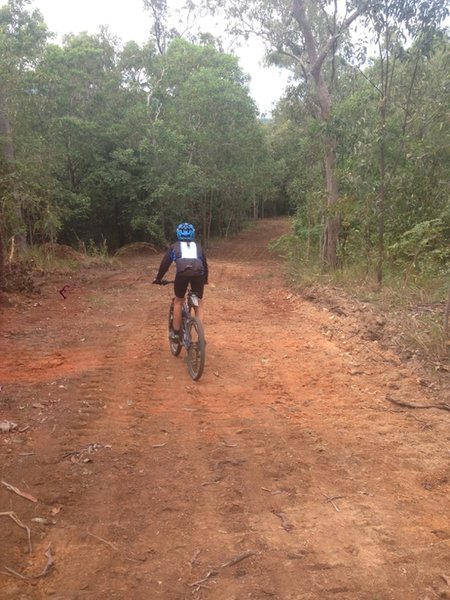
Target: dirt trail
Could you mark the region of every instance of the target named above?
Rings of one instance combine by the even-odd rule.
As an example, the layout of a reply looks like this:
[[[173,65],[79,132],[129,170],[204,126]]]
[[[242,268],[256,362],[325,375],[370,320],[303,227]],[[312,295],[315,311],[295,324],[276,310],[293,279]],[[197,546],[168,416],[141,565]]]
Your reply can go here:
[[[0,420],[17,423],[15,431],[0,434],[1,480],[38,499],[35,503],[0,485],[0,512],[12,511],[31,530],[32,554],[27,553],[27,533],[8,516],[1,516],[0,593],[1,599],[120,600],[235,600],[272,598],[282,600],[427,600],[450,597],[449,412],[403,408],[386,401],[386,394],[427,405],[419,378],[375,341],[363,341],[335,328],[347,318],[310,304],[289,291],[284,282],[281,261],[267,252],[267,240],[288,230],[287,220],[272,220],[212,249],[209,255],[211,284],[206,288],[207,365],[201,381],[191,382],[182,359],[170,356],[165,336],[170,290],[150,285],[161,256],[128,258],[114,271],[89,271],[44,282],[41,295],[2,310],[0,341]],[[43,572],[50,555],[55,563],[44,576],[24,582],[16,574],[32,577]],[[57,292],[64,284],[69,286],[66,300]]]

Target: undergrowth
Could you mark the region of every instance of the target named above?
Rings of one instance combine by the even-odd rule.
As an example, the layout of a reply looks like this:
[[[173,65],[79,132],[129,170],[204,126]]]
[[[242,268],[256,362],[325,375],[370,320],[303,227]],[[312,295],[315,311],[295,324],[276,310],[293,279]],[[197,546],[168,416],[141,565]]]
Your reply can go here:
[[[98,266],[110,267],[115,265],[118,261],[113,257],[109,256],[105,245],[97,246],[93,244],[83,247],[80,252],[68,246],[56,244],[46,244],[41,246],[30,246],[21,257],[21,261],[33,269],[43,272],[68,272],[75,271],[81,268],[97,267]]]
[[[117,259],[107,255],[103,248],[92,248],[79,252],[68,246],[53,244],[45,244],[41,246],[29,246],[20,255],[5,265],[5,281],[4,290],[10,292],[33,292],[36,288],[34,279],[36,275],[46,275],[52,273],[70,273],[81,269],[97,267],[114,268],[117,264]]]
[[[450,344],[448,336],[448,306],[450,290],[450,274],[445,272],[414,271],[409,263],[403,266],[386,264],[382,286],[377,285],[374,269],[357,260],[332,272],[323,270],[319,260],[304,247],[294,235],[284,235],[270,245],[271,251],[284,258],[291,283],[300,291],[306,294],[312,289],[328,289],[337,288],[353,299],[370,304],[389,317],[389,321],[399,333],[402,345],[434,362],[442,362],[449,359]]]

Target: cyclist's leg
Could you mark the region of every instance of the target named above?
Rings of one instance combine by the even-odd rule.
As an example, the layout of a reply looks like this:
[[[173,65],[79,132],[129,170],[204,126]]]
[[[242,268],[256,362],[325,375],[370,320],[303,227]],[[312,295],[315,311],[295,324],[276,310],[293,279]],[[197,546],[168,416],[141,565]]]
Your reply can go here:
[[[195,315],[203,322],[203,314],[204,316],[203,307],[204,280],[203,274],[199,276],[195,276],[190,278],[192,291],[196,294],[199,300],[199,304],[198,307],[195,307]]]
[[[174,285],[174,295],[175,293],[174,305],[173,328],[175,332],[179,332],[181,327],[182,313],[182,309],[184,298],[187,288],[189,282],[189,278],[176,275]]]

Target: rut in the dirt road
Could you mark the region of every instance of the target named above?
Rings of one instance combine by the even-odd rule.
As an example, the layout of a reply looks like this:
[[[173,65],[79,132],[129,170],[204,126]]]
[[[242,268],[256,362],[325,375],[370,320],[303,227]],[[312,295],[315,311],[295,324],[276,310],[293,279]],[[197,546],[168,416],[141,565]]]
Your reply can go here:
[[[267,251],[268,240],[290,230],[287,219],[264,220],[240,236],[209,249],[210,283],[205,292],[207,359],[202,380],[193,383],[181,359],[170,355],[165,334],[171,292],[151,285],[160,256],[126,258],[115,271],[84,271],[70,277],[72,291],[64,301],[58,294],[59,276],[45,282],[40,297],[17,301],[5,314],[0,350],[0,420],[17,424],[15,430],[0,434],[2,469],[0,480],[37,499],[36,503],[0,485],[0,512],[11,513],[31,532],[32,553],[28,553],[27,531],[10,517],[1,516],[0,597],[6,599],[111,600],[196,599],[232,600],[276,598],[282,600],[423,600],[448,596],[450,529],[448,503],[449,480],[448,461],[449,422],[442,410],[413,413],[386,402],[386,394],[406,395],[426,404],[422,387],[396,356],[344,328],[347,318],[308,303],[286,287],[283,261]],[[46,568],[50,554],[54,564]]]

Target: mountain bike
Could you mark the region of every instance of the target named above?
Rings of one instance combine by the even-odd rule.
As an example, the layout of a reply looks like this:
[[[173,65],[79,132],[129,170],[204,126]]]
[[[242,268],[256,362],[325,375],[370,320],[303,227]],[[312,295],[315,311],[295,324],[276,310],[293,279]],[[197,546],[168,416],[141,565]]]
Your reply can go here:
[[[171,335],[173,332],[173,316],[175,299],[173,298],[170,305],[168,319],[169,348],[173,356],[178,356],[184,346],[186,353],[186,361],[189,374],[194,381],[199,380],[203,372],[205,361],[205,355],[206,345],[203,325],[199,318],[192,314],[195,309],[199,304],[199,299],[189,286],[182,308],[182,322],[180,330],[180,336],[178,341],[172,339]],[[174,281],[162,280],[160,285],[168,285]]]

